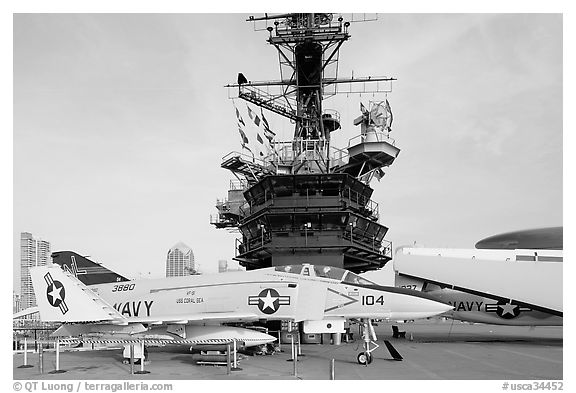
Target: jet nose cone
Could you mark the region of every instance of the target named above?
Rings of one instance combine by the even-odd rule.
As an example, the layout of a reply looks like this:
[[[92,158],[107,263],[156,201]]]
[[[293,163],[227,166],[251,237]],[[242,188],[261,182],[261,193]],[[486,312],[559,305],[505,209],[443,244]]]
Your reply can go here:
[[[397,307],[395,312],[393,312],[393,319],[416,319],[432,317],[442,314],[453,309],[453,307],[447,304],[423,297],[410,296],[403,299],[402,307]]]
[[[424,299],[422,299],[421,304],[422,310],[430,313],[434,313],[434,315],[441,314],[447,311],[454,309],[451,305],[434,300]]]
[[[445,312],[454,310],[454,307],[451,305],[443,303],[440,303],[440,306],[438,306],[444,310],[441,312]]]
[[[433,316],[437,315],[453,310],[453,306],[452,306],[448,304],[432,300],[426,300],[424,305],[423,303],[422,311],[431,314],[427,316]]]

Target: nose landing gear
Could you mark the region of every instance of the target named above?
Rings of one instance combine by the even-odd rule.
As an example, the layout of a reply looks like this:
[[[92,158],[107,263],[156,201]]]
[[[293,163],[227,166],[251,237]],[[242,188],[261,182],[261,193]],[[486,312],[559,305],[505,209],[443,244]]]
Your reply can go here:
[[[367,365],[371,363],[372,363],[373,358],[370,352],[360,352],[357,357],[357,360],[359,364],[363,365]]]
[[[362,333],[364,344],[364,351],[359,353],[357,357],[358,363],[362,365],[368,366],[373,360],[372,352],[380,346],[376,342],[377,338],[373,327],[370,319],[360,319],[363,327],[363,335]],[[385,340],[384,339],[384,343],[390,354],[394,360],[401,361],[403,358],[389,341]]]
[[[368,364],[372,363],[373,357],[371,352],[375,350],[380,346],[375,342],[377,338],[370,319],[362,319],[361,322],[363,327],[363,331],[364,351],[359,353],[357,357],[357,360],[359,364],[368,366]]]

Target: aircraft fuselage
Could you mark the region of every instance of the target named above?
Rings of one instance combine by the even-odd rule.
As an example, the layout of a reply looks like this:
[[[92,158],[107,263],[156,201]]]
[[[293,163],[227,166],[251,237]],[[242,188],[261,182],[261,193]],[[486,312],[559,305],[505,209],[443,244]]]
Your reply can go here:
[[[366,283],[343,282],[342,278],[319,277],[311,273],[307,275],[281,271],[270,268],[255,271],[199,276],[191,276],[91,285],[90,289],[117,310],[128,322],[173,321],[177,319],[193,321],[208,316],[212,319],[234,320],[243,321],[263,319],[286,320],[310,320],[339,318],[415,319],[435,315],[447,309],[446,305],[435,302],[429,297],[414,291],[407,291],[392,287],[384,287]]]
[[[507,302],[447,288],[442,288],[434,284],[425,284],[424,281],[396,275],[396,285],[400,287],[416,290],[423,290],[427,294],[438,301],[451,305],[454,309],[441,315],[458,320],[470,322],[503,325],[526,326],[559,326],[563,325],[563,318],[551,314],[515,304],[508,304]]]

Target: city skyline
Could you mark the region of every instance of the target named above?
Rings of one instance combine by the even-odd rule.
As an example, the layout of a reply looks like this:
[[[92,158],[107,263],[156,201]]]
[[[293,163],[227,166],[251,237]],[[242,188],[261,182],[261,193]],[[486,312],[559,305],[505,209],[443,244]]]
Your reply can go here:
[[[20,238],[20,249],[19,253],[14,255],[18,259],[19,265],[18,269],[14,269],[13,286],[13,293],[21,297],[23,279],[29,282],[29,287],[28,292],[32,291],[31,286],[31,282],[29,279],[29,275],[23,276],[22,273],[23,269],[22,264],[22,235]],[[180,241],[170,248],[163,260],[157,262],[164,268],[163,275],[167,274],[166,273],[170,251],[174,249],[179,249],[180,246],[184,246],[185,248],[190,250],[191,256],[191,264],[189,268],[195,272],[199,272],[192,249],[183,242]],[[64,251],[63,249],[51,250],[51,244],[40,237],[36,238],[31,238],[31,240],[35,245],[35,258],[39,247],[45,250],[47,247],[48,253],[44,252],[42,255],[42,264],[45,265],[50,257],[52,251]],[[154,278],[150,272],[140,271],[138,272],[126,275],[131,279]],[[21,235],[26,234],[32,236],[32,232],[22,232]],[[79,253],[87,257],[92,257],[87,253]],[[23,297],[19,299],[20,304],[24,304]],[[107,265],[98,260],[94,261],[98,263],[102,263],[105,267]],[[37,243],[41,242],[40,246]],[[156,273],[156,278],[159,276]]]
[[[220,157],[240,148],[233,109],[223,85],[234,81],[239,71],[252,80],[278,79],[277,60],[264,32],[254,32],[244,15],[31,15],[14,16],[14,233],[31,228],[52,241],[55,250],[68,249],[90,255],[118,273],[151,271],[161,275],[164,246],[176,238],[190,238],[202,269],[216,272],[218,259],[232,260],[236,235],[214,229],[208,222],[217,198],[225,197],[230,176],[220,166]],[[515,229],[562,225],[562,15],[553,14],[382,15],[378,22],[351,25],[352,39],[343,46],[340,75],[388,75],[399,78],[388,98],[394,114],[393,136],[401,150],[397,161],[380,182],[374,181],[372,199],[379,203],[381,223],[390,228],[388,237],[395,246],[416,243],[440,247],[471,247],[483,237]],[[340,147],[359,132],[350,123],[359,113],[359,102],[366,104],[372,97],[349,96],[330,99],[326,104],[341,111],[344,126],[333,139]],[[39,180],[37,187],[47,192],[40,200],[25,181],[41,166],[51,175]],[[289,140],[293,131],[290,125],[265,113],[281,140]],[[184,213],[188,219],[173,228],[170,218]],[[241,49],[227,39],[231,33],[244,44]],[[136,251],[126,244],[142,244]]]
[[[198,273],[195,262],[193,250],[188,246],[182,242],[179,242],[171,247],[167,253],[166,262],[166,277],[173,277],[191,275]]]
[[[36,306],[36,299],[29,270],[31,267],[47,265],[50,258],[51,251],[49,242],[40,238],[34,238],[31,232],[22,232],[20,235],[20,284],[19,288],[20,298],[20,305],[21,309],[25,309]]]

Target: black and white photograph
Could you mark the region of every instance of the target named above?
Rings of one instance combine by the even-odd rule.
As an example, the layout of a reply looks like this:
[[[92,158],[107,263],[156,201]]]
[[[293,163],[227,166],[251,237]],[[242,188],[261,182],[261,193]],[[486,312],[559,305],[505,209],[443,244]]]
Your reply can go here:
[[[437,391],[567,390],[563,331],[564,277],[563,266],[564,198],[564,80],[567,19],[560,1],[555,8],[394,10],[381,3],[373,12],[268,12],[266,5],[251,8],[263,12],[170,10],[132,9],[12,9],[11,132],[5,144],[12,187],[12,369],[13,391],[175,390],[210,389],[209,381],[267,381],[266,385],[239,384],[239,390],[254,387],[297,389],[304,384],[280,386],[276,381],[349,381],[337,389],[410,388]],[[287,4],[269,4],[272,10],[302,8]],[[338,11],[338,3],[313,9]]]

